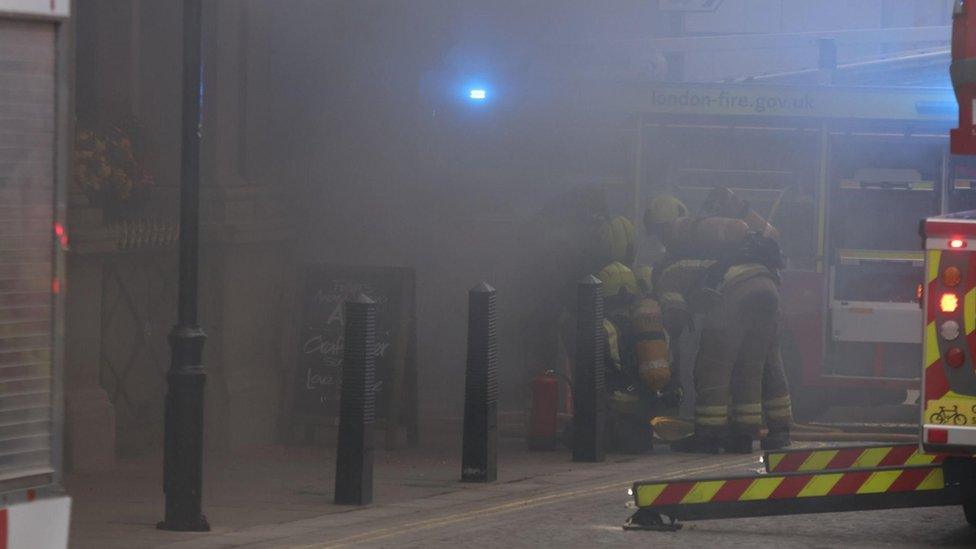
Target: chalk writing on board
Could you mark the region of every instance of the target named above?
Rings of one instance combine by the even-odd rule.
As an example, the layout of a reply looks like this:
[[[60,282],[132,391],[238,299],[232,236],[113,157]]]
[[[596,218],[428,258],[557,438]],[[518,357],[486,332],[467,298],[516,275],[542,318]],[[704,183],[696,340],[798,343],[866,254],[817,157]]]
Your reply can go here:
[[[405,294],[406,288],[412,289],[413,273],[406,269],[391,267],[352,267],[321,265],[312,265],[306,273],[300,343],[300,357],[296,377],[295,410],[301,414],[324,417],[334,417],[338,414],[345,343],[344,305],[362,293],[376,303],[376,330],[373,350],[376,367],[376,408],[378,417],[387,417],[391,398],[388,394],[393,387],[394,371],[398,364],[396,355],[405,351],[394,344],[402,337],[404,314],[408,311],[407,304],[412,302],[412,294]]]

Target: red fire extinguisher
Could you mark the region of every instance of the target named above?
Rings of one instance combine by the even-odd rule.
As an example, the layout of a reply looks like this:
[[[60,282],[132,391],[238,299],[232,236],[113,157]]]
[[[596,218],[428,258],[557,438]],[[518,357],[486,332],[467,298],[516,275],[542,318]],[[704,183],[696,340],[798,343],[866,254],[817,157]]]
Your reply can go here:
[[[535,377],[531,382],[532,404],[530,416],[529,435],[528,445],[531,450],[550,450],[555,447],[557,431],[558,381],[550,370]]]
[[[557,410],[559,401],[557,376],[551,369],[533,378],[531,384],[532,404],[530,418],[528,445],[531,450],[551,450],[555,447],[557,438]]]

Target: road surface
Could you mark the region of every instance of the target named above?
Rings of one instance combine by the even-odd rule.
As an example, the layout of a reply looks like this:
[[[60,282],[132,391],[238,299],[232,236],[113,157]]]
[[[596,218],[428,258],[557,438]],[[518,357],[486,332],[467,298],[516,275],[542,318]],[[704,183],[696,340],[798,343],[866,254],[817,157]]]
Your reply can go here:
[[[680,547],[976,547],[976,530],[966,524],[961,508],[953,507],[708,521],[687,523],[679,532],[626,532],[620,527],[630,513],[626,491],[632,481],[645,478],[673,478],[686,475],[711,476],[727,473],[740,473],[759,468],[758,456],[695,456],[659,453],[637,458],[613,456],[604,464],[584,464],[552,474],[521,478],[503,475],[497,484],[445,486],[444,492],[410,501],[353,510],[296,522],[267,526],[189,541],[173,547],[198,548],[241,546],[306,548],[331,547],[623,547],[627,546]]]

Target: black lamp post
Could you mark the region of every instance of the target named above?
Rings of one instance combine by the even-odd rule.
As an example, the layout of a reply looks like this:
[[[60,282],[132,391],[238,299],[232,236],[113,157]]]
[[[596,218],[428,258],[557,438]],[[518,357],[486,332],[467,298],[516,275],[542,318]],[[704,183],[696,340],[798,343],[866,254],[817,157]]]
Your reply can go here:
[[[202,130],[201,107],[203,99],[201,49],[201,0],[183,0],[183,60],[179,281],[178,322],[169,336],[171,351],[171,366],[167,376],[167,393],[165,405],[165,448],[164,465],[165,519],[157,525],[160,529],[182,531],[206,531],[210,529],[201,507],[202,479],[204,392],[206,374],[203,365],[203,349],[206,337],[197,322],[200,141]]]

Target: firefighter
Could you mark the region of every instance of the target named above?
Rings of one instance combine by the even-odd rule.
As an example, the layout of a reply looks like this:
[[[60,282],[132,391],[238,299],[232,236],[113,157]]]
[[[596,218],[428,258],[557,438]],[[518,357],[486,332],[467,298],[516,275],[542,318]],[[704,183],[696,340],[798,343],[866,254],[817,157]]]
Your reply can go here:
[[[601,267],[615,261],[629,267],[633,265],[636,255],[635,227],[629,219],[623,216],[614,216],[601,224],[597,231],[600,249],[596,255],[601,261]]]
[[[651,202],[644,219],[648,232],[659,236],[667,248],[669,256],[655,272],[654,285],[663,310],[664,322],[673,340],[677,340],[684,329],[691,324],[695,312],[705,313],[694,371],[696,394],[696,435],[677,448],[691,451],[716,452],[723,448],[732,452],[751,452],[752,439],[757,434],[763,419],[763,380],[773,396],[766,398],[767,423],[776,429],[776,440],[780,445],[788,443],[789,404],[787,392],[778,391],[776,369],[783,371],[776,343],[776,321],[778,306],[778,263],[765,256],[778,255],[778,249],[770,238],[755,234],[743,219],[717,217],[691,218],[686,207],[673,196],[662,196]]]
[[[634,327],[634,338],[631,342],[634,348],[638,373],[645,386],[653,392],[660,392],[670,380],[670,368],[666,335],[661,324],[661,312],[657,302],[650,298],[651,274],[650,266],[638,269],[642,276],[638,276],[628,267],[634,263],[636,255],[635,228],[631,221],[623,216],[615,216],[604,222],[598,230],[602,254],[609,262],[601,271],[601,275],[613,283],[612,287],[605,289],[608,317],[619,317],[619,322],[628,322]],[[628,299],[621,301],[615,290],[618,286],[624,289]]]
[[[768,428],[768,436],[762,440],[763,450],[775,450],[791,445],[789,430],[793,418],[788,383],[781,356],[779,327],[777,323],[774,327],[774,333],[768,350],[763,373],[762,388],[764,417]],[[739,219],[745,222],[751,233],[773,241],[778,240],[779,234],[771,222],[754,211],[748,203],[728,188],[719,186],[712,190],[706,198],[703,208],[703,215]],[[773,207],[774,212],[779,202],[777,199]],[[766,256],[779,252],[767,251]],[[771,218],[776,213],[770,213]]]
[[[603,284],[605,311],[604,327],[606,338],[606,380],[608,395],[608,430],[611,446],[616,450],[629,453],[640,453],[651,449],[653,434],[649,420],[659,413],[664,400],[663,393],[671,379],[667,338],[660,321],[660,309],[655,301],[643,296],[634,274],[626,265],[615,261],[601,269],[597,276]]]
[[[792,410],[789,387],[782,360],[779,329],[778,324],[774,327],[775,332],[772,338],[763,370],[762,391],[764,417],[768,428],[768,434],[762,441],[762,450],[777,450],[791,445],[790,428],[793,421]]]

